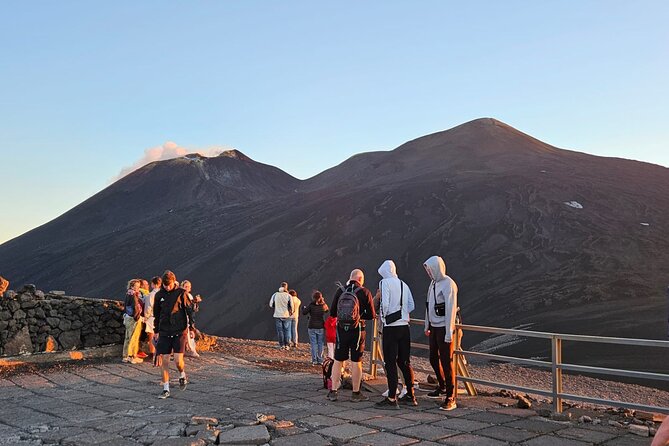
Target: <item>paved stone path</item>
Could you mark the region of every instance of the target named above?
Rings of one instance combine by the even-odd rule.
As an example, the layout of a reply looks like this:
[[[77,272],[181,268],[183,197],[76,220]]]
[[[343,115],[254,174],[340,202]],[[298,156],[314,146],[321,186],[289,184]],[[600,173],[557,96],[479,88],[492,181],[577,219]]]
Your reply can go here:
[[[606,426],[554,422],[538,416],[533,411],[501,406],[498,397],[461,397],[458,402],[459,408],[450,412],[439,411],[435,401],[419,397],[420,406],[396,411],[381,411],[373,408],[373,402],[381,398],[371,394],[372,402],[355,403],[349,402],[350,391],[340,390],[340,401],[332,403],[326,400],[320,377],[312,374],[282,372],[261,368],[249,363],[217,354],[205,353],[201,359],[186,361],[191,384],[181,393],[173,383],[171,399],[159,400],[159,371],[148,364],[129,365],[120,362],[51,372],[17,376],[0,381],[0,444],[23,445],[59,444],[66,445],[102,444],[107,445],[172,445],[203,444],[216,438],[217,431],[198,432],[205,428],[192,425],[192,416],[215,417],[221,432],[220,440],[227,444],[318,445],[470,445],[491,446],[512,444],[532,446],[593,445],[650,445],[650,439],[632,435],[627,430]],[[258,426],[257,414],[275,415],[277,419]],[[182,437],[186,431],[198,437]]]

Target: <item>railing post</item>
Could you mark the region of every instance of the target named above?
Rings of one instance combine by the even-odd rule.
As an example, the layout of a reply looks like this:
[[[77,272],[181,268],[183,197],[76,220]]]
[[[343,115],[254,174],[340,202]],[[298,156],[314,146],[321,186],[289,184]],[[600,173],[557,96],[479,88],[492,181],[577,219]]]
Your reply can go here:
[[[375,318],[373,322],[373,329],[372,350],[370,362],[370,374],[374,380],[377,378],[377,367],[376,360],[377,362],[378,339],[378,332],[377,319]]]
[[[561,366],[562,362],[562,351],[561,340],[558,336],[554,335],[551,340],[552,342],[552,387],[553,407],[554,413],[562,413],[562,399],[560,395],[562,392],[562,370]]]

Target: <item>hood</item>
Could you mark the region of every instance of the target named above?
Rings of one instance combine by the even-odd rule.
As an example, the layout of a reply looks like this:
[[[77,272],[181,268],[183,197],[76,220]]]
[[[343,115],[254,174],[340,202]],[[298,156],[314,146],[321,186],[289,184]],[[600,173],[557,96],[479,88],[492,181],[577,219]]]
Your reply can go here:
[[[397,278],[396,268],[395,263],[391,260],[386,260],[381,265],[378,270],[379,274],[385,279],[394,277]]]
[[[441,257],[437,256],[432,256],[424,262],[425,269],[431,273],[431,277],[437,282],[444,280],[446,277],[446,266],[444,261]]]

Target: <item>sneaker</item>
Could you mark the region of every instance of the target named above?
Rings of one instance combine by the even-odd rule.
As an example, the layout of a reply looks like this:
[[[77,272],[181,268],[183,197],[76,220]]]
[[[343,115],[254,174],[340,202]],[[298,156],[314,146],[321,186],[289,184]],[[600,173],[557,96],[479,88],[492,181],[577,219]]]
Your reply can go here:
[[[185,377],[183,378],[179,378],[179,389],[182,391],[186,389],[188,382],[186,378]]]
[[[378,409],[387,410],[399,410],[400,408],[397,400],[392,401],[390,400],[386,397],[381,401],[374,404],[374,408]]]
[[[427,397],[432,398],[442,398],[446,393],[446,391],[447,390],[438,388],[433,391],[428,393],[427,392]]]
[[[457,405],[455,400],[451,398],[447,398],[442,405],[441,403],[440,410],[449,411],[453,410],[457,408]]]
[[[369,401],[369,397],[363,394],[359,391],[360,392],[352,392],[351,398],[351,402],[360,402]]]
[[[128,357],[123,357],[122,360],[122,362],[126,363],[130,362],[130,358]]]
[[[161,394],[159,395],[159,399],[165,399],[171,396],[169,390],[163,390]]]
[[[330,390],[328,393],[327,398],[328,400],[333,401],[337,401],[338,399],[338,391],[336,390]]]
[[[138,357],[132,357],[134,358],[130,358],[129,361],[132,364],[136,364],[144,362],[142,361],[144,360]]]
[[[284,349],[284,346],[280,345],[279,345],[275,348],[282,350]]]
[[[400,405],[417,406],[418,404],[417,400],[416,400],[415,396],[407,394],[406,394],[402,397],[397,399],[397,401]]]
[[[138,352],[140,353],[137,353],[136,357],[143,359],[147,358],[148,356],[147,354],[143,352]]]

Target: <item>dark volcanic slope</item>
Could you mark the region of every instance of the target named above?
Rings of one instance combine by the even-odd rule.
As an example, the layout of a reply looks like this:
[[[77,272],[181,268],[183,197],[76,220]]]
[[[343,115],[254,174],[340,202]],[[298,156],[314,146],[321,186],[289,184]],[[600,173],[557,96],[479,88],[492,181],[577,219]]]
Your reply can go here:
[[[343,280],[354,266],[366,270],[369,288],[376,288],[378,265],[387,258],[395,259],[401,275],[412,287],[421,309],[427,282],[421,263],[433,253],[445,257],[451,275],[460,284],[460,303],[467,323],[508,327],[523,326],[538,330],[655,338],[666,338],[666,303],[663,295],[669,263],[669,240],[664,222],[669,221],[669,173],[664,167],[633,161],[598,157],[554,148],[495,120],[481,119],[409,142],[392,151],[360,154],[302,183],[275,168],[256,163],[239,154],[223,159],[180,159],[150,165],[120,181],[58,219],[0,247],[0,271],[15,283],[36,282],[40,287],[64,289],[79,295],[122,296],[124,281],[133,276],[151,276],[170,266],[180,278],[189,277],[207,300],[199,319],[202,328],[217,334],[254,337],[272,337],[274,327],[266,302],[280,280],[288,280],[305,301],[314,287],[332,296],[334,280]],[[654,360],[637,350],[623,353],[632,367],[669,370],[665,357]],[[566,354],[587,362],[607,363],[570,344]],[[523,344],[524,355],[544,355],[547,345]],[[153,202],[162,203],[150,211],[142,211]],[[583,208],[568,207],[570,201],[577,201]]]

